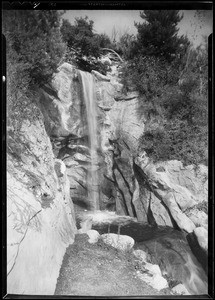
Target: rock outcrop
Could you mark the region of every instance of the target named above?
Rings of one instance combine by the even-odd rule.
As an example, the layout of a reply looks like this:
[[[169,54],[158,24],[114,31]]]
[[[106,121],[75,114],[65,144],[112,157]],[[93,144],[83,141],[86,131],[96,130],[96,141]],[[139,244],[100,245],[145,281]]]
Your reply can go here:
[[[102,234],[101,236],[101,240],[102,238],[103,242],[113,247],[122,251],[129,251],[133,247],[135,242],[134,239],[129,236],[125,235],[119,235],[113,233],[110,233],[106,234]]]
[[[191,233],[198,227],[203,227],[207,231],[207,213],[201,210],[201,206],[207,205],[207,167],[201,165],[197,169],[193,166],[184,167],[180,161],[173,161],[154,163],[147,157],[146,153],[139,151],[140,140],[145,128],[145,118],[139,111],[139,103],[138,94],[133,91],[124,96],[123,87],[119,80],[117,67],[112,63],[112,71],[105,77],[96,71],[92,71],[95,93],[95,100],[97,104],[98,160],[97,167],[100,204],[100,209],[106,209],[114,211],[121,215],[128,215],[135,218],[139,221],[158,226],[170,226]],[[50,91],[42,91],[40,102],[41,108],[44,114],[46,129],[52,137],[52,142],[57,158],[63,160],[66,166],[70,184],[70,193],[74,202],[85,209],[89,209],[89,201],[87,197],[87,175],[90,162],[89,141],[87,127],[86,108],[81,97],[81,91],[82,87],[77,75],[77,70],[69,64],[63,64],[56,75]]]
[[[7,161],[7,293],[12,294],[49,295],[53,295],[65,251],[68,245],[73,242],[76,229],[73,205],[70,195],[70,186],[65,166],[62,161],[55,159],[50,140],[46,132],[40,115],[39,119],[32,121],[24,120],[18,137],[14,137],[12,131],[8,137],[8,145],[9,149]]]

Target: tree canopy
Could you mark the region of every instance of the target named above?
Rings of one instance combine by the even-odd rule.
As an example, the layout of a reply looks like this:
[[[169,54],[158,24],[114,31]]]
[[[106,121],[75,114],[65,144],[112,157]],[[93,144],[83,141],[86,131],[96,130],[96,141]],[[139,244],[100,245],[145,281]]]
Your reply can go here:
[[[64,40],[67,44],[70,49],[72,48],[80,52],[81,55],[98,57],[100,54],[100,47],[109,47],[111,43],[109,37],[105,34],[100,35],[95,33],[93,28],[94,22],[86,16],[85,18],[81,17],[75,19],[75,22],[73,26],[68,20],[63,20],[61,28],[61,32]]]
[[[177,25],[183,17],[179,15],[179,10],[145,10],[139,13],[144,22],[142,23],[134,23],[138,31],[137,38],[137,45],[140,53],[143,55],[164,57],[165,59],[172,60],[180,49],[180,44],[184,41],[179,37],[177,36],[178,30]]]
[[[60,24],[60,12],[53,10],[34,10],[36,11],[28,10],[23,11],[21,10],[5,10],[3,13],[3,33],[6,37],[7,43],[7,57],[8,61],[14,63],[14,68],[16,66],[20,77],[24,77],[28,76],[29,80],[29,84],[43,84],[50,80],[60,61],[65,50],[65,46],[62,41],[59,28]]]

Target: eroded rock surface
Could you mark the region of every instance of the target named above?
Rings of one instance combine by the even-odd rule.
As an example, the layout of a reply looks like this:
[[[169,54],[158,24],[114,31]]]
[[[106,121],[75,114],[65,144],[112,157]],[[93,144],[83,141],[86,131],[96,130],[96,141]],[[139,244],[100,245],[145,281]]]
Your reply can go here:
[[[190,166],[184,167],[180,161],[172,161],[153,163],[144,152],[139,152],[140,140],[145,128],[145,118],[139,111],[139,95],[134,90],[124,94],[122,85],[119,80],[119,69],[112,63],[112,70],[106,77],[93,70],[92,74],[95,91],[95,100],[97,104],[98,160],[96,167],[98,174],[98,181],[100,204],[100,209],[107,209],[115,211],[120,215],[128,215],[151,225],[168,226],[184,230],[189,233],[193,232],[196,227],[203,227],[206,231],[208,226],[207,213],[201,210],[201,206],[207,206],[207,167],[202,165],[197,168]],[[89,142],[86,119],[86,109],[81,97],[81,84],[78,80],[77,70],[68,64],[62,64],[52,83],[52,90],[55,90],[55,94],[47,91],[43,91],[50,94],[41,97],[41,106],[43,107],[44,117],[47,121],[46,128],[54,138],[53,147],[58,147],[56,151],[57,157],[65,162],[70,183],[70,194],[74,202],[84,208],[89,210],[89,199],[87,199],[87,174],[90,163],[89,150]]]
[[[51,143],[47,135],[41,119],[34,122],[24,121],[19,136],[19,140],[14,140],[18,147],[23,148],[19,155],[12,150],[8,153],[7,166],[7,293],[14,294],[20,294],[43,295],[54,294],[54,292],[60,268],[65,251],[68,245],[73,243],[76,230],[73,206],[70,196],[70,186],[66,172],[66,168],[63,162],[55,159],[52,150]]]

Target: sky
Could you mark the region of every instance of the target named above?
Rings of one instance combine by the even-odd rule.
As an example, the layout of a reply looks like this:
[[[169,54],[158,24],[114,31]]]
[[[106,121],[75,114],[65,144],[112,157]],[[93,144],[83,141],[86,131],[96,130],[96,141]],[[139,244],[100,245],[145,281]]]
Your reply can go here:
[[[143,19],[140,16],[140,10],[67,10],[63,17],[65,19],[69,20],[72,25],[76,17],[83,17],[88,16],[90,20],[94,20],[94,31],[99,34],[106,33],[111,38],[115,32],[119,36],[126,32],[132,34],[136,34],[137,30],[134,25],[134,21],[143,23]],[[212,22],[212,17],[213,13],[212,10],[204,10],[199,11],[191,10],[181,10],[180,13],[183,13],[183,18],[180,23],[178,23],[179,30],[178,35],[187,35],[188,37],[195,47],[201,44],[203,40],[202,37],[204,35],[209,35],[212,31],[213,26]]]

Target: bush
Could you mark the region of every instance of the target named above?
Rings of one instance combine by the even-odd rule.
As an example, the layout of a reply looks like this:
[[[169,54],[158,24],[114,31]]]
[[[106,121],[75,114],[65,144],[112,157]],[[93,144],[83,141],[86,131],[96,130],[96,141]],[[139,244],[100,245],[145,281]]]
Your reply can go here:
[[[123,76],[122,80],[125,90],[129,90],[130,86],[134,86],[134,88],[140,92],[140,94],[145,96],[145,101],[151,101],[155,97],[159,97],[162,95],[164,87],[168,84],[174,84],[178,81],[177,71],[173,73],[171,65],[161,58],[151,57],[140,55],[129,61],[129,63],[125,65],[122,69]]]
[[[86,16],[85,18],[81,17],[75,19],[75,24],[73,25],[67,20],[63,20],[61,28],[61,32],[64,40],[67,44],[67,45],[70,50],[74,50],[79,53],[80,56],[84,56],[89,57],[91,56],[97,58],[100,56],[100,48],[111,47],[111,42],[109,38],[106,34],[95,34],[93,27],[94,22]]]
[[[35,11],[9,10],[7,11],[3,11],[3,32],[6,37],[7,43],[7,60],[16,66],[19,74],[17,80],[23,77],[28,78],[29,85],[42,85],[46,83],[51,79],[53,74],[56,70],[61,59],[66,49],[65,45],[62,41],[59,29],[60,15],[57,11],[41,11],[37,10]]]
[[[145,150],[154,161],[175,159],[180,160],[186,165],[192,164],[197,165],[200,163],[207,165],[208,157],[208,142],[207,138],[208,134],[208,117],[207,94],[204,90],[200,94],[199,85],[199,74],[195,71],[190,77],[191,69],[187,73],[187,79],[179,85],[173,84],[168,78],[166,83],[162,74],[157,79],[154,70],[149,72],[145,68],[146,74],[150,73],[151,77],[144,78],[144,83],[141,90],[149,88],[144,93],[145,96],[140,98],[139,109],[146,118],[146,123],[145,130],[140,143],[140,148]],[[149,84],[146,85],[147,80],[149,80]],[[154,68],[159,68],[159,64]],[[138,80],[137,75],[134,79]],[[151,88],[153,85],[153,91]],[[155,78],[153,83],[153,78]]]
[[[64,54],[66,47],[62,41],[59,29],[60,23],[60,14],[56,11],[43,11],[37,10],[33,11],[11,10],[3,11],[3,33],[6,38],[7,81],[7,117],[8,125],[18,136],[23,120],[27,118],[31,120],[42,117],[36,104],[37,92],[38,87],[43,86],[52,79],[53,74],[56,70]]]

